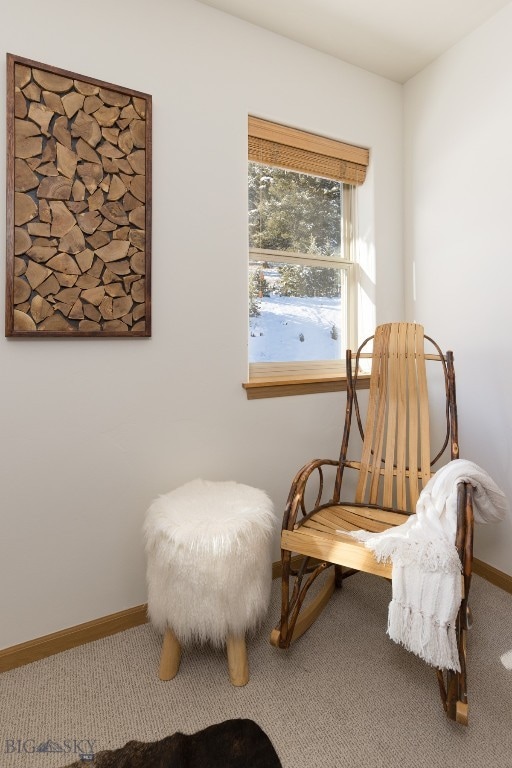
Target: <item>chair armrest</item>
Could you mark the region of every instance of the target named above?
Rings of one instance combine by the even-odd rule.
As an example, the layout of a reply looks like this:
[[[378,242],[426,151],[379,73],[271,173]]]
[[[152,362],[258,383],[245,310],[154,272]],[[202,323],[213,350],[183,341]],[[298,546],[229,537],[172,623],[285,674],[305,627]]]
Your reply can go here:
[[[324,480],[324,476],[322,468],[328,466],[338,466],[338,460],[322,459],[315,459],[302,467],[293,480],[288,497],[283,518],[282,528],[288,530],[294,529],[298,513],[307,514],[305,503],[305,493],[308,482],[313,474],[317,472],[318,489],[314,508],[319,505],[322,496]]]

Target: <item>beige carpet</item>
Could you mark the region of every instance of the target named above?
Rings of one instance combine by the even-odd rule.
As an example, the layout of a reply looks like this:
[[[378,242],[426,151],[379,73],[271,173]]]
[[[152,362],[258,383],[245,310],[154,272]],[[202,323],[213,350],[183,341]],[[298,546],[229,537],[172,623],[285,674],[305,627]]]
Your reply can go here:
[[[406,768],[460,766],[466,768],[512,768],[512,672],[499,659],[512,649],[512,597],[475,576],[472,588],[472,604],[475,621],[469,644],[470,725],[466,729],[447,720],[442,710],[434,671],[393,643],[384,635],[390,586],[381,580],[358,573],[334,597],[317,624],[287,652],[275,650],[266,640],[278,611],[278,582],[274,583],[273,602],[267,623],[249,643],[251,678],[245,689],[230,686],[223,654],[209,649],[186,649],[179,674],[173,681],[159,682],[157,675],[161,639],[148,624],[0,675],[0,767],[5,768],[53,768],[77,760],[76,751],[92,741],[94,751],[119,747],[130,739],[155,740],[180,730],[190,733],[227,718],[253,718],[270,736],[285,768]],[[47,742],[70,751],[33,753],[34,748]]]

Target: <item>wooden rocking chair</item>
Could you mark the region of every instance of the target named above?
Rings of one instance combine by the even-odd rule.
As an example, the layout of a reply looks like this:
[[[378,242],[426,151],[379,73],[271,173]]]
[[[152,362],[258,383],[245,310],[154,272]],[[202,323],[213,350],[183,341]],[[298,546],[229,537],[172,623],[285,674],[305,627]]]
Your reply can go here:
[[[325,606],[336,587],[341,587],[344,579],[360,571],[391,579],[392,564],[378,562],[364,544],[335,532],[341,530],[382,531],[405,522],[414,511],[421,490],[434,472],[433,467],[449,447],[451,460],[459,457],[453,352],[442,353],[438,345],[423,332],[422,326],[411,323],[394,323],[379,326],[374,335],[361,344],[354,357],[347,351],[347,402],[340,460],[313,460],[300,470],[293,481],[284,514],[281,539],[282,575],[282,602],[280,623],[271,633],[271,643],[285,649],[309,628]],[[473,516],[471,485],[462,483],[458,487],[458,512],[456,546],[462,564],[463,596],[456,623],[456,633],[461,672],[436,670],[443,706],[449,718],[467,725],[468,715],[466,680],[466,634],[470,624],[468,600],[472,566]],[[441,406],[447,428],[438,450],[432,454],[430,448],[430,425],[427,380],[432,387],[432,368],[438,369],[443,384],[440,388],[445,404]],[[363,427],[357,392],[358,376],[364,376],[364,363],[370,360],[371,368],[366,423]],[[359,460],[348,459],[347,454],[354,410],[362,442]],[[305,596],[316,578],[334,564],[317,596],[304,606]],[[354,471],[354,501],[344,500],[341,494]],[[326,480],[329,472],[334,475],[328,490]],[[424,352],[427,340],[431,353]]]

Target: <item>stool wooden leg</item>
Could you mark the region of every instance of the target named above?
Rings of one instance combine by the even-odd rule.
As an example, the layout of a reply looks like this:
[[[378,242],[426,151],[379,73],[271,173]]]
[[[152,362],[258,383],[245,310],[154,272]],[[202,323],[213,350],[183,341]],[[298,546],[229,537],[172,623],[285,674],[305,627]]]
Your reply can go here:
[[[234,686],[242,686],[246,685],[249,679],[249,671],[246,645],[244,636],[238,637],[228,636],[227,641],[227,654],[229,674],[231,682]]]
[[[167,629],[164,636],[160,660],[159,675],[160,680],[169,680],[175,677],[179,669],[181,656],[181,647],[179,642],[174,633],[171,629]]]

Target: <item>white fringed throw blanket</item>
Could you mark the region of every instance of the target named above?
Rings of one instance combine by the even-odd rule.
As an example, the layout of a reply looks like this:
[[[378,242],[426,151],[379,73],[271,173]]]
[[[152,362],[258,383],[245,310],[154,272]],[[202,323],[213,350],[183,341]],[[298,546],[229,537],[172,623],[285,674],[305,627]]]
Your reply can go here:
[[[485,471],[470,461],[458,459],[450,462],[435,473],[425,486],[417,502],[416,511],[404,524],[380,533],[357,531],[348,534],[365,543],[379,561],[392,560],[392,600],[389,606],[387,633],[391,638],[435,667],[461,671],[455,633],[455,624],[462,597],[461,576],[461,565],[455,545],[457,521],[457,487],[460,482],[469,482],[473,487],[473,509],[476,522],[484,523],[502,521],[507,511],[507,503],[503,493]]]

